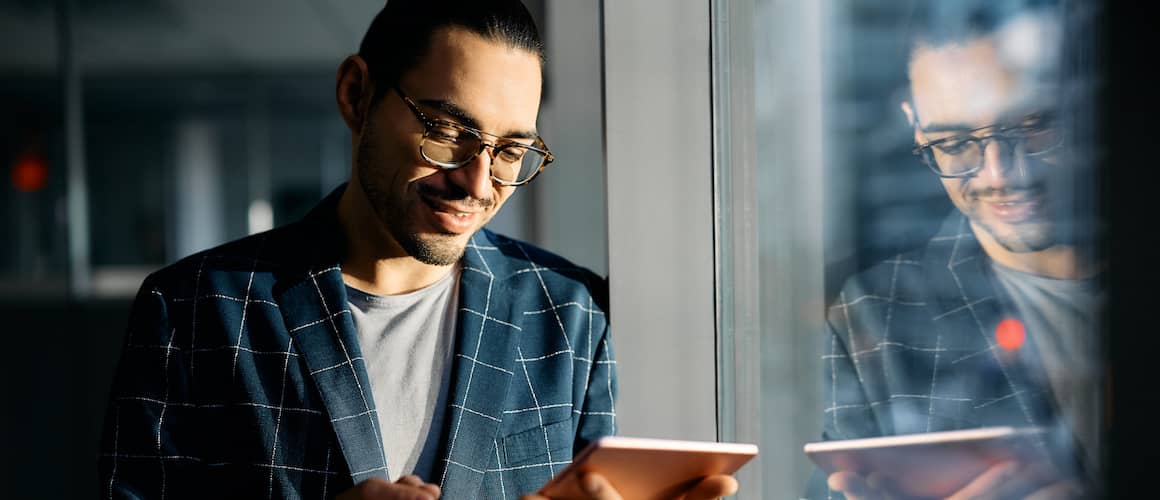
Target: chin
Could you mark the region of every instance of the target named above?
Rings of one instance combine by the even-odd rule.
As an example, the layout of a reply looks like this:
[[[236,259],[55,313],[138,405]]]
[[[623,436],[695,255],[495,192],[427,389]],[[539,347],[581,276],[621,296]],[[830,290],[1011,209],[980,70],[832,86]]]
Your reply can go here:
[[[400,241],[409,255],[427,265],[446,266],[451,265],[459,261],[464,256],[467,240],[471,235],[426,235],[412,234]]]
[[[1056,246],[1057,242],[1052,225],[1045,223],[1028,223],[1015,226],[1005,226],[997,230],[992,229],[986,226],[988,231],[996,242],[1009,251],[1017,253],[1029,253],[1041,251]]]

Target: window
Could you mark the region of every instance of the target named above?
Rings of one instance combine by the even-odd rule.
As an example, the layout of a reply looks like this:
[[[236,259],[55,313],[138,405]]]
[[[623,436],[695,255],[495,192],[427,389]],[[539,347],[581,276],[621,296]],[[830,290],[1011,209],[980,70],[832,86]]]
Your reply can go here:
[[[1036,445],[1058,478],[1098,488],[1106,450],[1104,333],[1102,312],[1106,299],[1106,257],[1100,254],[1094,103],[1095,62],[1091,57],[1095,25],[1090,10],[1064,2],[794,2],[761,0],[713,3],[713,68],[720,401],[719,423],[722,440],[759,442],[762,461],[741,473],[746,498],[836,497],[801,449],[806,442],[1005,426],[1043,430]],[[1031,489],[1046,484],[1022,472]],[[958,462],[947,462],[942,470],[964,467]]]

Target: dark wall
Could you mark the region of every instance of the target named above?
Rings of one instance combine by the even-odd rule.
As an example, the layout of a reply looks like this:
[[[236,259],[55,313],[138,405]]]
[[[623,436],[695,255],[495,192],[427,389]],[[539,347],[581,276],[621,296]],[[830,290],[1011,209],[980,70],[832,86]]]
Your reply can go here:
[[[5,401],[0,417],[0,446],[4,451],[0,469],[4,474],[0,498],[93,498],[98,491],[96,470],[99,436],[108,392],[126,327],[130,305],[128,301],[96,301],[87,303],[35,302],[0,303],[0,318],[4,318],[0,380],[0,391]]]

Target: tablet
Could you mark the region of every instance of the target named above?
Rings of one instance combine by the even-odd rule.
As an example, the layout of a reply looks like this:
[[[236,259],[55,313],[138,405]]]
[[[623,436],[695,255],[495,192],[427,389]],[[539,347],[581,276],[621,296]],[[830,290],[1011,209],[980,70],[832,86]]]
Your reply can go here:
[[[828,475],[838,471],[854,472],[864,476],[875,471],[902,493],[917,497],[944,497],[960,489],[993,465],[1006,460],[1019,460],[1027,462],[1048,460],[1044,445],[1045,430],[1041,428],[987,427],[974,429],[807,443],[804,447],[804,453]]]
[[[604,476],[625,499],[657,500],[673,498],[706,476],[716,474],[733,474],[758,453],[758,447],[752,444],[687,441],[609,436],[592,442],[574,458],[572,463],[548,482],[538,493],[554,499],[586,499],[579,486],[579,477],[585,472],[596,472]]]

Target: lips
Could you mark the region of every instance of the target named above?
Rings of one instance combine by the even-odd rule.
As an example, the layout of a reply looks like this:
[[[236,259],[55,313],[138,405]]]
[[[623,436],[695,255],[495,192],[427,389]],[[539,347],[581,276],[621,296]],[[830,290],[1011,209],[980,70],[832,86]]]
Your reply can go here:
[[[484,213],[478,209],[469,208],[422,194],[418,197],[430,211],[432,222],[441,232],[453,234],[462,234],[472,231],[477,227],[477,223]]]
[[[1009,224],[1014,224],[1037,219],[1043,215],[1045,202],[1041,193],[1014,196],[1006,196],[983,199],[979,199],[980,203],[1000,221]]]

